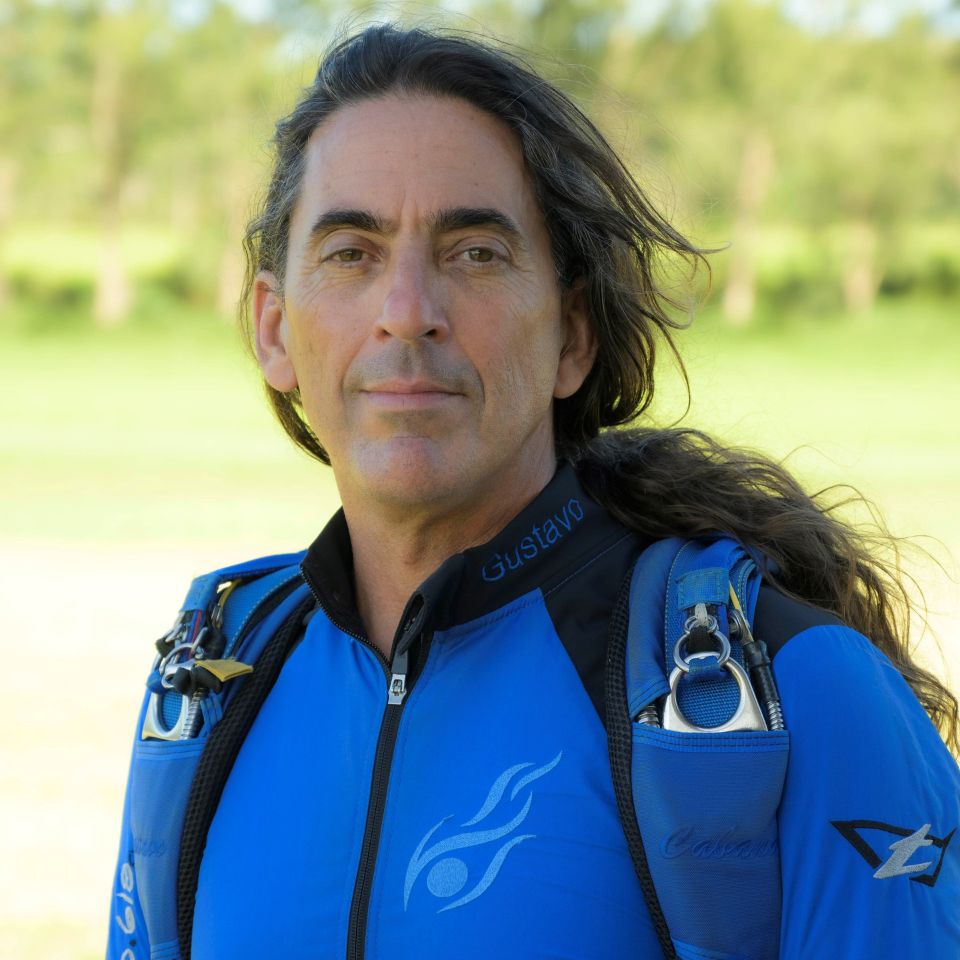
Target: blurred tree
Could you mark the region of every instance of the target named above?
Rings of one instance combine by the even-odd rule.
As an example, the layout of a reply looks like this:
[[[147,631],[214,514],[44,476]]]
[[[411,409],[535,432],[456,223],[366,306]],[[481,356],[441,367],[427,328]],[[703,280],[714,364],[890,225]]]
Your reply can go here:
[[[94,146],[100,162],[100,178],[98,204],[101,216],[101,249],[94,304],[94,317],[99,326],[110,326],[125,319],[131,301],[130,284],[123,268],[121,234],[121,192],[129,161],[128,124],[130,104],[123,87],[125,79],[123,58],[125,47],[120,38],[126,25],[121,20],[121,15],[109,12],[104,4],[100,9],[94,37],[91,97],[91,129]]]
[[[150,196],[154,189],[142,179],[144,155],[161,132],[171,107],[165,95],[172,79],[171,58],[173,29],[166,6],[158,0],[125,0],[121,3],[87,0],[72,9],[86,12],[89,25],[89,48],[90,131],[96,159],[97,185],[96,200],[100,230],[100,247],[94,299],[94,319],[99,326],[111,326],[126,321],[133,297],[132,281],[125,266],[123,228],[129,206],[136,205],[138,192]]]
[[[812,288],[832,288],[852,308],[867,309],[892,264],[890,289],[909,289],[919,276],[946,291],[960,274],[960,256],[948,240],[960,213],[960,111],[960,42],[918,16],[887,33],[866,35],[857,27],[863,0],[851,0],[845,16],[816,31],[786,17],[787,2],[669,0],[658,17],[639,27],[622,0],[529,0],[524,7],[504,0],[475,0],[473,24],[454,18],[454,24],[511,38],[596,118],[667,217],[704,246],[733,240],[713,266],[729,321],[747,323],[760,298],[808,296]],[[119,323],[129,310],[134,287],[230,310],[240,284],[240,238],[254,192],[269,161],[267,145],[275,122],[312,76],[318,56],[347,12],[346,30],[379,17],[433,23],[441,0],[400,7],[371,0],[349,7],[345,0],[271,0],[254,19],[230,0],[0,0],[0,253],[8,253],[20,226],[49,230],[51,243],[22,247],[16,267],[0,265],[0,296],[13,277],[13,294],[53,288],[69,274],[71,304],[93,301],[99,324]],[[76,258],[69,272],[52,269],[68,250]],[[30,251],[47,250],[49,269]],[[906,236],[921,238],[906,254]]]
[[[867,311],[875,299],[888,259],[905,224],[920,217],[935,217],[944,194],[946,169],[960,142],[960,116],[945,105],[958,102],[958,87],[945,68],[949,42],[932,34],[921,19],[906,19],[888,36],[866,37],[848,29],[820,38],[819,67],[808,76],[794,108],[795,121],[785,129],[795,161],[782,200],[785,213],[814,231],[837,262],[844,303],[854,314]]]
[[[19,113],[24,103],[30,84],[23,71],[27,63],[22,51],[25,22],[28,12],[25,0],[0,4],[0,102],[6,105],[0,112],[0,248],[3,243],[7,228],[13,217],[16,182],[20,171],[19,157],[12,148],[20,131]],[[4,309],[9,299],[9,282],[0,260],[0,310]]]
[[[152,170],[167,170],[171,225],[180,237],[190,237],[200,230],[217,253],[208,267],[215,273],[211,283],[203,285],[221,313],[232,313],[242,282],[241,240],[263,155],[262,147],[272,131],[271,123],[281,109],[278,100],[294,88],[281,82],[281,64],[276,56],[281,32],[269,23],[252,24],[242,20],[231,6],[215,1],[197,23],[177,33],[171,53],[172,76],[168,84],[169,107],[172,120],[168,134],[155,144],[151,157]]]
[[[785,19],[779,7],[770,2],[718,0],[696,16],[689,5],[678,0],[669,5],[651,31],[636,38],[629,59],[621,55],[616,74],[645,112],[668,122],[673,138],[656,133],[645,145],[662,154],[681,153],[696,159],[701,179],[684,187],[699,194],[700,210],[690,217],[703,224],[705,206],[713,223],[727,225],[732,239],[722,303],[724,314],[732,324],[747,324],[755,309],[758,231],[782,156],[782,134],[798,76],[808,68],[811,57],[811,41]]]

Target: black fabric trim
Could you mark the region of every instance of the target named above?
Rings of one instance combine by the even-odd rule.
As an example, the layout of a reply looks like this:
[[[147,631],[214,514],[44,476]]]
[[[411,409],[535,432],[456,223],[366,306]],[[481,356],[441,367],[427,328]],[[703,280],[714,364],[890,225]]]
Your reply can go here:
[[[302,633],[304,618],[316,603],[311,596],[297,606],[270,639],[257,660],[255,672],[244,680],[244,684],[225,711],[223,717],[211,732],[202,753],[190,787],[184,817],[177,874],[177,928],[181,960],[190,960],[195,904],[200,868],[209,829],[226,783],[240,749],[262,705],[277,679],[288,649]]]
[[[346,632],[365,637],[365,628],[358,611],[353,570],[352,546],[344,513],[342,507],[331,518],[320,534],[310,546],[301,565],[302,576],[331,619]]]
[[[624,570],[631,568],[637,556],[647,544],[636,534],[626,533],[600,553],[592,555],[577,569],[557,584],[549,587],[544,591],[545,604],[557,634],[562,643],[603,723],[606,717],[605,686],[605,667],[611,614]]]
[[[753,632],[756,638],[765,642],[771,660],[794,636],[811,627],[826,625],[840,626],[843,622],[830,612],[789,597],[764,581],[761,585],[754,615]]]
[[[485,616],[537,589],[546,589],[570,575],[589,557],[596,555],[625,534],[626,529],[583,491],[573,466],[564,461],[541,493],[489,542],[450,557],[415,592],[422,597],[427,615],[422,629],[438,632]],[[339,510],[310,547],[300,568],[324,608],[338,625],[363,636],[363,629],[356,607],[349,533],[344,513]]]
[[[677,960],[677,956],[665,917],[654,886],[637,820],[637,815],[634,804],[632,774],[632,723],[627,702],[625,666],[629,612],[629,595],[632,570],[631,566],[620,584],[609,623],[605,677],[606,713],[606,726],[611,773],[621,824],[646,904],[665,960]],[[653,802],[661,802],[658,797]]]

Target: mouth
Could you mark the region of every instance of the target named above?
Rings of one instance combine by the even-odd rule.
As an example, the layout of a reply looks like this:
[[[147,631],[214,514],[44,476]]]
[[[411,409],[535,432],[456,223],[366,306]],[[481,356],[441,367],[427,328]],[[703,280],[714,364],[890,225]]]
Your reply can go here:
[[[427,408],[442,404],[462,395],[459,391],[452,389],[448,386],[437,382],[421,380],[412,381],[393,379],[372,384],[363,388],[360,393],[366,400],[378,407],[411,410]]]

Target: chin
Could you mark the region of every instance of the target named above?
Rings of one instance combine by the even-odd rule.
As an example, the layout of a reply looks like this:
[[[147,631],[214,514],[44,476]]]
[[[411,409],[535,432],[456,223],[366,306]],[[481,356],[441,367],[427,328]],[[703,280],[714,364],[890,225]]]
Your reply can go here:
[[[467,482],[466,461],[453,457],[435,441],[418,438],[395,438],[387,443],[377,445],[378,449],[366,449],[355,460],[351,471],[356,485],[363,490],[365,496],[386,503],[415,507],[431,503],[439,505],[464,487]]]

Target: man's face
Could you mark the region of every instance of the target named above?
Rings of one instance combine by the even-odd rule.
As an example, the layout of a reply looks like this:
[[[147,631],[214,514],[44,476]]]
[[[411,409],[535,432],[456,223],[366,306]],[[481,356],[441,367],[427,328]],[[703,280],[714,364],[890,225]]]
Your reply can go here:
[[[514,135],[502,122],[456,98],[389,96],[341,108],[317,128],[309,140],[302,189],[291,219],[286,281],[281,302],[270,274],[258,276],[254,302],[259,357],[268,383],[284,392],[299,386],[306,418],[328,452],[342,497],[405,506],[448,508],[521,485],[537,491],[553,472],[552,402],[578,390],[594,358],[593,341],[580,293],[561,292],[554,272],[549,239]]]

